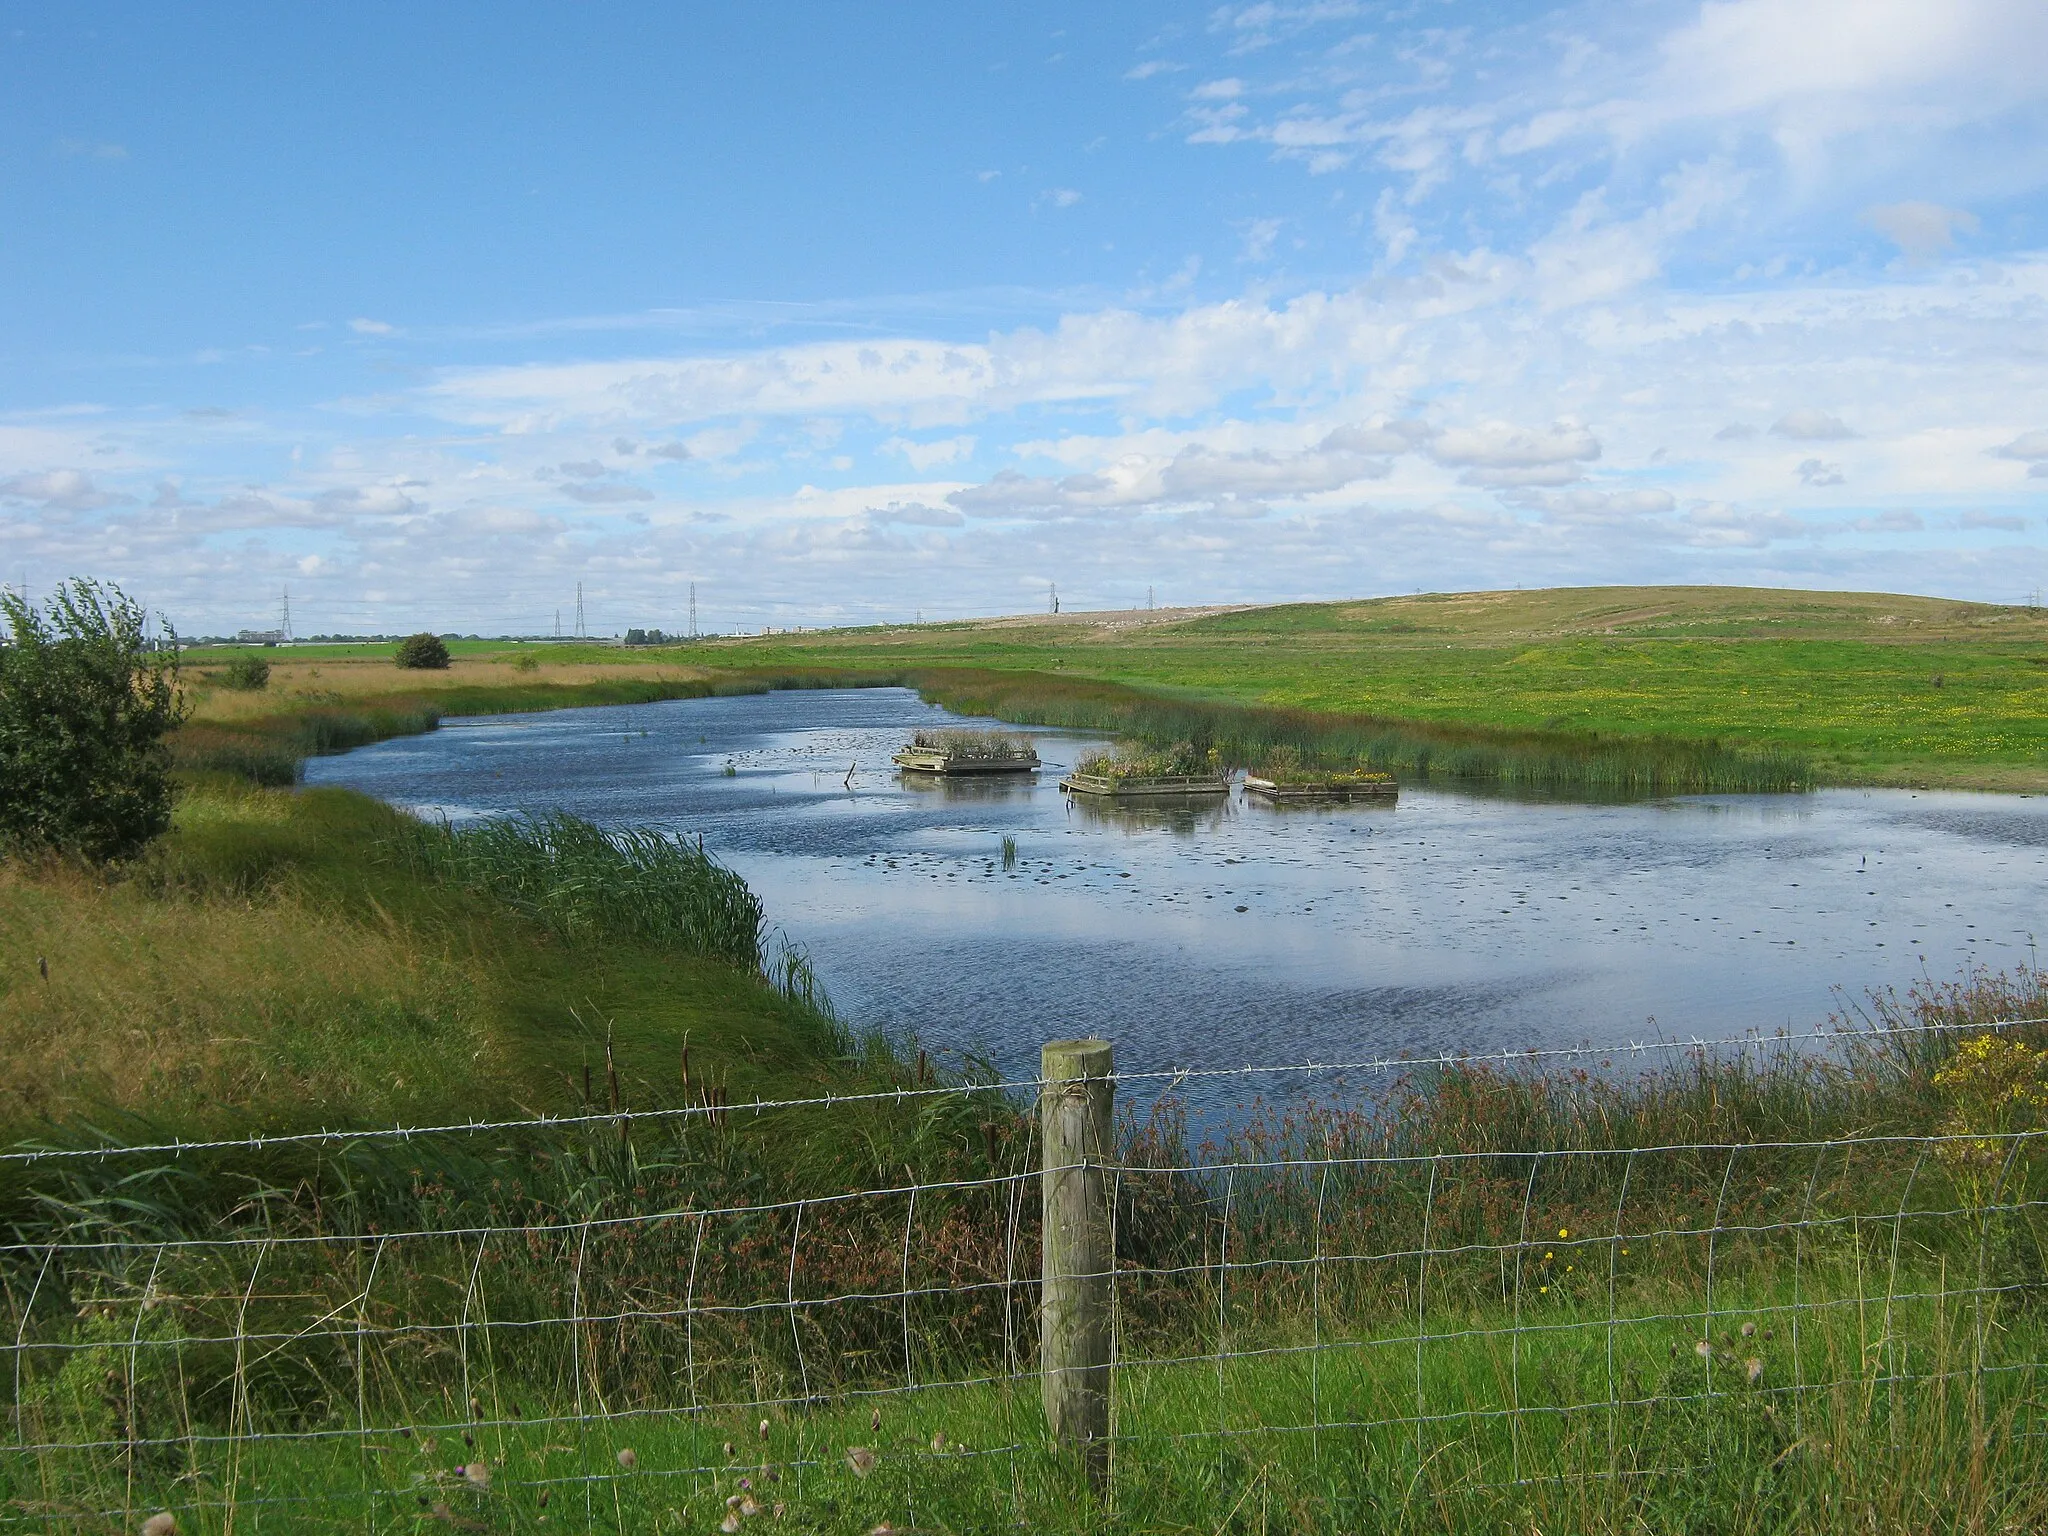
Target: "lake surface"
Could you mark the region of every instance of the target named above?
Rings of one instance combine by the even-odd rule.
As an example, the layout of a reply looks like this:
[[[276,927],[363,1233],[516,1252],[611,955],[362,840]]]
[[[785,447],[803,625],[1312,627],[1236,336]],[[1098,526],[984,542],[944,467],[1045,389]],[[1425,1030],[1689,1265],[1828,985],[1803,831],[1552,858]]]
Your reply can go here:
[[[899,689],[783,693],[451,721],[438,730],[307,763],[307,782],[349,785],[418,812],[455,818],[562,809],[605,825],[646,824],[693,833],[755,886],[775,924],[808,951],[837,1006],[858,1025],[915,1030],[927,1046],[984,1052],[1008,1075],[1034,1076],[1042,1040],[1096,1032],[1116,1042],[1120,1068],[1222,1066],[1813,1029],[1849,994],[2028,961],[2048,886],[2048,797],[1840,789],[1796,796],[1689,797],[1628,805],[1537,803],[1403,785],[1398,805],[1275,810],[1241,797],[1195,812],[1120,811],[1066,802],[1055,781],[1098,737],[1030,729],[1046,768],[1027,782],[957,786],[906,783],[887,761],[913,727],[970,724]],[[1018,868],[1001,868],[1003,836],[1016,837]]]

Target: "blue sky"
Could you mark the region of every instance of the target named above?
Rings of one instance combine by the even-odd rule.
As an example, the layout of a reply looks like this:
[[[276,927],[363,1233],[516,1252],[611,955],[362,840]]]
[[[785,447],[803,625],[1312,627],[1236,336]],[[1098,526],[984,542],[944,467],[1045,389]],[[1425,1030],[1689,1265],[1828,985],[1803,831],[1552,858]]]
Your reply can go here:
[[[298,630],[544,631],[582,582],[593,630],[681,623],[693,581],[707,628],[942,617],[1036,609],[1055,581],[1067,607],[1267,600],[1580,582],[1721,581],[1925,591],[2011,603],[2048,583],[2048,218],[2048,8],[2018,0],[1729,0],[1704,5],[1306,4],[180,7],[0,2],[0,578],[38,590],[73,572],[114,576],[193,633],[267,624],[287,586]]]

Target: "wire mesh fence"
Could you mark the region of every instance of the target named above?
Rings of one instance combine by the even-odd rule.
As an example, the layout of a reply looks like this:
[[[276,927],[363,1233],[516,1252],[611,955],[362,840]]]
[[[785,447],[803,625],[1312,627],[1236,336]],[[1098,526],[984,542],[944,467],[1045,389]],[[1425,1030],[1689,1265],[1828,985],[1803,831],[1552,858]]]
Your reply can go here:
[[[1233,1135],[1191,1150],[1174,1094],[1155,1098],[1096,1153],[1047,1159],[1039,1131],[1063,1083],[936,1085],[893,1096],[908,1115],[971,1097],[983,1137],[977,1174],[778,1198],[692,1199],[692,1178],[751,1117],[845,1107],[840,1100],[332,1137],[337,1163],[286,1188],[249,1163],[206,1164],[243,1143],[22,1152],[23,1168],[93,1166],[95,1182],[46,1187],[44,1228],[0,1249],[12,1444],[0,1449],[5,1522],[32,1529],[386,1529],[861,1529],[1450,1526],[1533,1499],[1552,1512],[1712,1510],[1717,1499],[1874,1511],[1906,1484],[1963,1477],[2007,1514],[2040,1497],[2044,1347],[2041,1160],[2048,1074],[2034,1019],[1884,1039],[1884,1052],[1938,1046],[1944,1107],[1916,1130],[1840,1122],[1809,1107],[1810,1134],[1660,1140],[1637,1086],[1604,1091],[1571,1054],[1243,1069],[1233,1077],[1324,1083],[1384,1073],[1379,1092],[1259,1101]],[[1045,1299],[1063,1247],[1049,1190],[1079,1170],[1100,1190],[1107,1428],[1098,1445],[1076,1448],[1047,1433]],[[1669,1093],[1765,1093],[1813,1052],[1786,1041],[1687,1043]],[[467,1205],[436,1190],[552,1160],[595,1174],[541,1210],[509,1187]],[[409,1203],[362,1199],[352,1153],[379,1142],[408,1180]],[[179,1180],[228,1178],[246,1187],[206,1223],[173,1220]],[[453,1142],[528,1132],[517,1161],[464,1165]],[[1181,1089],[1190,1073],[1116,1077],[1118,1091]],[[1568,1122],[1531,1107],[1570,1097]]]

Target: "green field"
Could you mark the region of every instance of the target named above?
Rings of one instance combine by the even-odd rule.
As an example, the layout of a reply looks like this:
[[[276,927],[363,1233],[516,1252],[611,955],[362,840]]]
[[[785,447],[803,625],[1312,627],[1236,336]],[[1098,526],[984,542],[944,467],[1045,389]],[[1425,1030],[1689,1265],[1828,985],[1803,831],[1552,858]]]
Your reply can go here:
[[[1734,749],[1784,752],[1808,761],[1816,782],[2048,789],[2048,612],[1906,596],[1712,588],[1588,588],[1527,592],[1439,594],[1189,615],[1123,613],[770,637],[709,647],[717,665],[759,668],[818,666],[999,669],[1098,679],[1167,695],[1511,733],[1543,733],[1566,745],[1576,741],[1718,741]]]

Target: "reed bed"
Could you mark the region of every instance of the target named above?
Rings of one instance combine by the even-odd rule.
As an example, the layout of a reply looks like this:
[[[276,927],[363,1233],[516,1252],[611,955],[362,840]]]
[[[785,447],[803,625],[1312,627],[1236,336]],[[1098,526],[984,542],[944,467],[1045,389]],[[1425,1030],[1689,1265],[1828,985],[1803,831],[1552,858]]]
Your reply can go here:
[[[742,879],[688,839],[646,829],[605,830],[570,815],[553,815],[485,821],[459,827],[444,822],[419,824],[414,832],[392,839],[390,852],[414,876],[446,881],[484,892],[574,943],[623,938],[754,968],[762,967],[766,918],[760,901]]]
[[[1783,791],[1811,786],[1812,775],[1804,759],[1787,751],[1734,749],[1713,741],[1600,737],[1569,732],[1527,732],[1393,720],[1366,715],[1236,704],[1145,692],[1118,684],[1021,672],[921,669],[904,674],[928,699],[958,711],[1040,724],[1126,735],[1158,747],[1185,741],[1233,766],[1252,766],[1285,747],[1304,765],[1330,769],[1363,768],[1414,777],[1485,781],[1521,790],[1638,794]]]
[[[1201,776],[1218,774],[1220,755],[1213,749],[1205,749],[1188,740],[1174,741],[1156,749],[1138,741],[1125,740],[1106,750],[1084,756],[1076,765],[1076,773],[1115,779]]]
[[[1031,746],[1029,740],[1010,733],[954,729],[950,730],[919,730],[914,732],[910,745],[914,748],[940,752],[950,757],[978,761],[1007,761],[1031,756]]]

